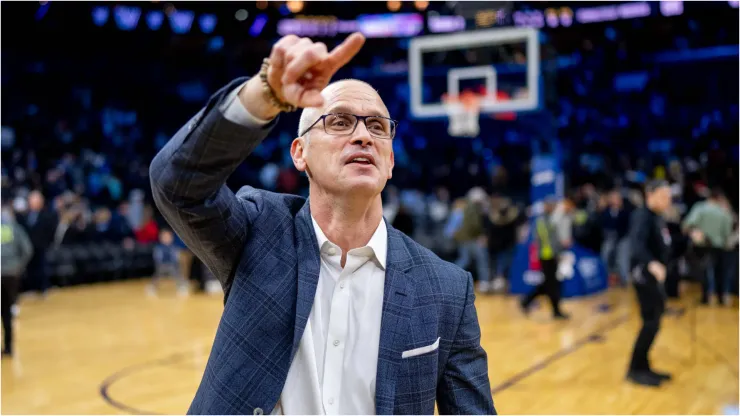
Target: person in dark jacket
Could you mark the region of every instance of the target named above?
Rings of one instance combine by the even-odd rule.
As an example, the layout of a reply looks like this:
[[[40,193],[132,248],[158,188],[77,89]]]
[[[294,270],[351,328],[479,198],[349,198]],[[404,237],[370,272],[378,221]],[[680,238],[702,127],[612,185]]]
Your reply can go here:
[[[671,237],[665,221],[662,216],[671,207],[671,192],[669,184],[664,181],[650,181],[645,188],[645,206],[636,210],[631,217],[629,235],[631,248],[630,265],[631,275],[639,304],[643,324],[635,342],[627,376],[628,380],[637,384],[649,386],[659,386],[662,382],[670,380],[671,375],[654,371],[649,364],[648,354],[659,331],[661,317],[665,309],[665,293],[664,284],[667,272],[666,267],[670,254]]]
[[[512,261],[513,255],[518,239],[517,234],[518,228],[526,218],[515,204],[507,197],[493,196],[489,214],[485,219],[485,223],[488,239],[488,250],[491,263],[491,270],[495,277],[494,278],[492,288],[495,291],[499,291],[505,288],[506,284],[506,279]]]
[[[29,210],[23,217],[19,217],[19,222],[25,229],[32,243],[34,250],[34,254],[29,263],[27,272],[32,289],[44,296],[51,285],[49,278],[45,271],[45,261],[46,253],[53,242],[58,223],[58,218],[56,214],[45,206],[44,198],[40,191],[32,191],[28,197],[28,202]]]
[[[13,348],[12,306],[16,303],[22,277],[33,254],[33,247],[30,239],[24,229],[16,222],[14,213],[10,206],[3,206],[0,229],[0,253],[2,257],[0,264],[2,275],[0,285],[1,292],[0,307],[4,336],[4,340],[2,352],[2,356],[11,356]]]

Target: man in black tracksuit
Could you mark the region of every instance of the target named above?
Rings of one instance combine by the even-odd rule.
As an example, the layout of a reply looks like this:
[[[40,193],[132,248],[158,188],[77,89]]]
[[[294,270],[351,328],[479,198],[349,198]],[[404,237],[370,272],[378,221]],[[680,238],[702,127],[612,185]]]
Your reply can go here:
[[[639,303],[643,324],[635,343],[627,377],[631,381],[638,384],[650,386],[658,386],[672,377],[668,374],[652,371],[648,359],[648,353],[659,330],[661,317],[665,309],[665,290],[663,286],[671,241],[669,232],[665,222],[661,216],[671,205],[671,192],[669,184],[664,181],[650,181],[645,188],[645,205],[634,212],[631,218],[629,235],[631,246],[630,265],[631,275]]]

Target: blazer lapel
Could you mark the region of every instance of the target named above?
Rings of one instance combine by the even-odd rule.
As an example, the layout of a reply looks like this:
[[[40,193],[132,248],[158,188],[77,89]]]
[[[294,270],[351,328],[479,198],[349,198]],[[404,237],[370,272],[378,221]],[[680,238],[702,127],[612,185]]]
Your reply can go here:
[[[393,414],[397,375],[401,363],[402,353],[406,345],[410,326],[410,310],[413,303],[414,292],[410,274],[406,273],[411,257],[397,231],[388,226],[388,252],[385,282],[376,383],[376,414]]]
[[[307,199],[297,216],[296,227],[296,246],[298,259],[297,264],[297,284],[296,315],[291,360],[295,356],[313,305],[320,272],[320,259],[319,248],[310,215],[309,200]]]

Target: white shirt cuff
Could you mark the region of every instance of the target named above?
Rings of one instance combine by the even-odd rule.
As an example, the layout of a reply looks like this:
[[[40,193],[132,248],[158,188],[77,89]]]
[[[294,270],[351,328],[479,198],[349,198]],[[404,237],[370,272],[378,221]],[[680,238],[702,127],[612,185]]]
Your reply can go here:
[[[242,102],[238,99],[238,95],[241,90],[246,84],[246,82],[230,92],[221,106],[220,105],[220,110],[225,118],[233,123],[248,127],[259,128],[264,126],[272,120],[263,120],[256,117],[247,111]]]

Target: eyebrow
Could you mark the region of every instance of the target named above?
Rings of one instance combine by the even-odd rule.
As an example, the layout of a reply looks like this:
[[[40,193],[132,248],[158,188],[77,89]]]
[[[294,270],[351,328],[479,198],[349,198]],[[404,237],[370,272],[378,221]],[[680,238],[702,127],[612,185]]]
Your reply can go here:
[[[334,107],[330,107],[325,113],[341,113],[354,114],[354,111],[344,104],[340,104]],[[390,118],[388,115],[386,115],[380,111],[374,110],[368,113],[363,115],[372,116],[376,116]]]

